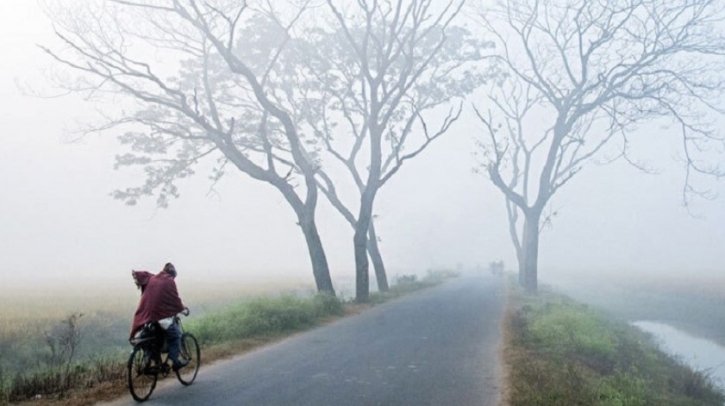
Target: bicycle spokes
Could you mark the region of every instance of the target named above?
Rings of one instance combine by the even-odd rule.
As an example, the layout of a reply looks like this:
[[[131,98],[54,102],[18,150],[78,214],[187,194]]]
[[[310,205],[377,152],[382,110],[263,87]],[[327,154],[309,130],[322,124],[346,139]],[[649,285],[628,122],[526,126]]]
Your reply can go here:
[[[158,375],[158,368],[150,354],[138,345],[133,351],[129,359],[127,368],[128,374],[128,387],[134,399],[138,401],[145,401],[151,394],[155,387]]]

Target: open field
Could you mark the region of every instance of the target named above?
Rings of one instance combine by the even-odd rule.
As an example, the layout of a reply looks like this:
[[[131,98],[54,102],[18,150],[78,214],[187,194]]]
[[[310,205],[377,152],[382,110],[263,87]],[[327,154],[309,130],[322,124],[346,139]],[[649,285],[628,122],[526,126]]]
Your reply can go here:
[[[19,373],[32,373],[45,370],[52,355],[49,339],[64,329],[64,320],[73,315],[81,315],[78,321],[81,342],[73,359],[84,360],[110,356],[114,357],[127,352],[129,348],[127,339],[131,321],[139,299],[140,293],[129,279],[128,284],[121,287],[103,286],[85,286],[81,284],[63,288],[16,288],[0,297],[0,376],[6,380]],[[215,284],[195,282],[191,283],[182,279],[179,283],[179,289],[183,299],[196,317],[217,311],[231,303],[281,295],[310,296],[314,294],[313,287],[298,282],[240,283]]]

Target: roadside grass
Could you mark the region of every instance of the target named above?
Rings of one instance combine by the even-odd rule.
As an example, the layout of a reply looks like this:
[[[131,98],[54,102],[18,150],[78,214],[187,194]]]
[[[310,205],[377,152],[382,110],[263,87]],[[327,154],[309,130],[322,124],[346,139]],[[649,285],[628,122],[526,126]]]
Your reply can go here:
[[[425,277],[420,279],[415,275],[403,275],[395,277],[394,282],[386,292],[374,292],[370,294],[370,304],[376,304],[381,303],[423,288],[431,287],[439,284],[448,279],[453,278],[458,276],[457,272],[444,270],[439,270],[435,271],[428,271]]]
[[[683,330],[725,346],[725,309],[722,305],[725,301],[725,279],[721,278],[708,279],[692,277],[685,281],[679,278],[665,277],[655,280],[642,277],[623,280],[602,279],[593,281],[557,283],[557,286],[562,286],[565,293],[576,299],[596,306],[620,318],[633,321],[642,320],[655,320],[669,324]]]
[[[239,354],[290,335],[359,311],[367,307],[387,301],[411,292],[439,284],[456,275],[449,272],[434,272],[419,280],[414,276],[404,276],[397,279],[388,292],[372,294],[370,304],[361,305],[322,294],[304,297],[289,294],[272,297],[265,297],[243,300],[184,321],[184,329],[193,334],[200,342],[202,350],[202,362],[206,365],[216,360]],[[120,352],[112,355],[92,357],[73,363],[67,368],[40,367],[43,363],[38,359],[38,367],[27,373],[8,374],[0,368],[0,404],[29,402],[35,404],[70,405],[89,405],[101,400],[108,400],[126,393],[126,365],[128,352]]]
[[[545,289],[536,296],[528,296],[512,285],[509,289],[509,310],[505,324],[507,341],[504,350],[504,358],[507,365],[507,396],[510,405],[576,405],[627,406],[652,405],[723,405],[725,395],[716,388],[705,373],[693,370],[660,351],[649,335],[623,322],[607,317],[601,312]]]
[[[199,340],[201,345],[217,344],[234,340],[257,337],[274,336],[311,327],[327,317],[340,316],[344,312],[343,303],[333,296],[319,294],[309,298],[301,298],[293,296],[281,296],[277,298],[261,298],[235,304],[224,310],[196,319],[192,319],[184,325],[186,330],[192,332]]]

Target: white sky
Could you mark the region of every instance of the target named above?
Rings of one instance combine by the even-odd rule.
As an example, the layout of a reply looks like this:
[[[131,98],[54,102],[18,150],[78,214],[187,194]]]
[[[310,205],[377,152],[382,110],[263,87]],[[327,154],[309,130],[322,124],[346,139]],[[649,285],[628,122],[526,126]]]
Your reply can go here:
[[[16,84],[51,93],[45,70],[51,63],[34,44],[53,42],[51,27],[33,0],[1,0],[0,13],[0,286],[12,286],[43,280],[64,285],[82,279],[95,284],[127,283],[130,268],[157,270],[168,260],[175,262],[180,272],[197,281],[205,275],[246,280],[286,276],[313,283],[306,248],[290,208],[274,188],[249,180],[241,174],[230,173],[217,188],[219,194],[207,196],[207,174],[200,173],[181,187],[182,196],[166,210],[155,209],[153,199],[131,208],[108,196],[113,190],[140,183],[129,172],[112,170],[116,145],[112,138],[90,137],[78,143],[65,142],[70,131],[89,118],[92,107],[74,97],[47,99],[24,95]],[[636,149],[662,172],[658,175],[645,175],[622,163],[589,167],[555,197],[553,207],[560,212],[552,228],[542,235],[540,265],[541,278],[564,274],[694,273],[721,276],[724,262],[721,254],[725,241],[725,197],[712,202],[699,201],[694,210],[704,217],[696,220],[682,207],[680,192],[684,175],[675,161],[678,143],[676,134],[655,126]],[[382,251],[391,275],[416,272],[432,267],[485,264],[501,257],[509,267],[516,267],[508,234],[502,197],[482,176],[474,174],[473,137],[478,128],[469,109],[454,131],[409,165],[379,194],[376,209]],[[353,278],[352,232],[322,198],[318,215],[323,239],[335,278]]]

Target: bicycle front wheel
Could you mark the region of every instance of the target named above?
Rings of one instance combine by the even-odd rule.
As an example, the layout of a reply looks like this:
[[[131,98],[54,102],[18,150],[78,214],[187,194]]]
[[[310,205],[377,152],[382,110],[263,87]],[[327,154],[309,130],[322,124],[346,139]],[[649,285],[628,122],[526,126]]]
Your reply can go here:
[[[190,385],[194,382],[201,364],[200,353],[200,349],[197,341],[194,336],[188,333],[183,333],[181,340],[181,346],[180,357],[188,361],[188,364],[184,367],[176,371],[178,379],[183,385]]]
[[[128,386],[130,392],[135,401],[142,402],[147,400],[155,388],[158,377],[158,367],[154,362],[150,354],[139,346],[135,346],[129,359],[127,368]]]

